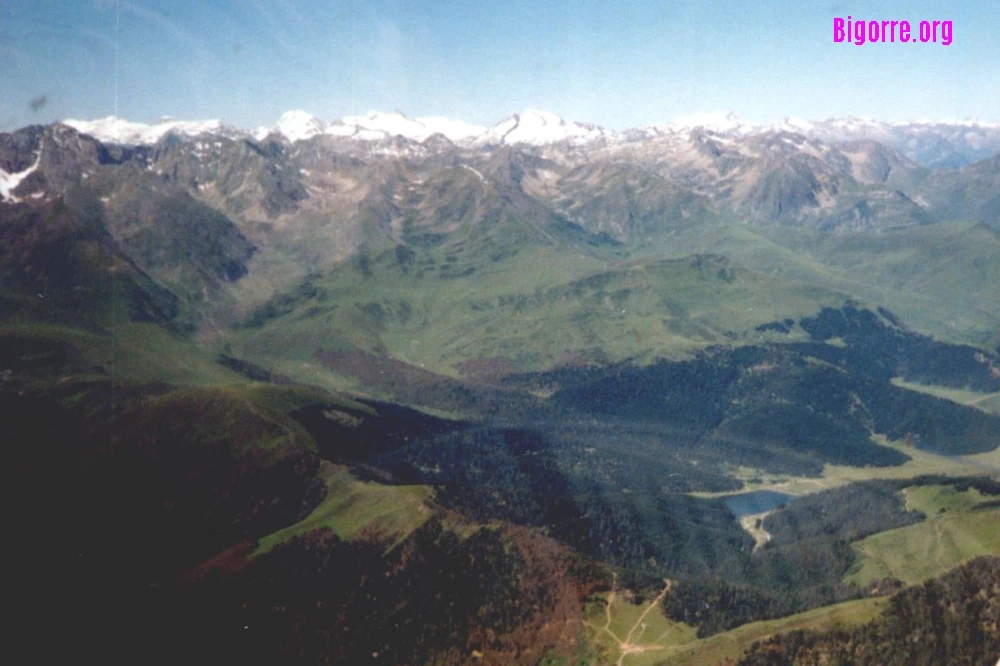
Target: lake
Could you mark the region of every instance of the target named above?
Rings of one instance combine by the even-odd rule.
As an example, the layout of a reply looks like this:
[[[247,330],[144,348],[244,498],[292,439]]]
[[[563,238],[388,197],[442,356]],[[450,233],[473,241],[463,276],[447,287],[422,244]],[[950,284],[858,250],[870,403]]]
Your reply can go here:
[[[773,509],[781,505],[797,499],[796,495],[770,490],[759,490],[724,496],[720,497],[737,518],[744,515],[762,513]]]

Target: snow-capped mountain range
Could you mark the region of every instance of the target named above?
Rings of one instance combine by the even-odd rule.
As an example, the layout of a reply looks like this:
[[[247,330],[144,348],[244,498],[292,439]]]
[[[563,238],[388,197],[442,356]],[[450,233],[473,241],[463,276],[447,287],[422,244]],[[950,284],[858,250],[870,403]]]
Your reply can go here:
[[[292,142],[308,139],[318,135],[327,135],[350,138],[363,141],[375,141],[400,136],[413,141],[421,142],[436,134],[441,134],[452,142],[461,143],[472,140],[486,132],[485,127],[441,117],[410,118],[399,112],[389,113],[372,112],[365,115],[349,116],[330,123],[325,123],[307,112],[296,110],[284,113],[273,128],[262,127],[254,130],[253,135],[260,140],[272,133],[280,134]]]
[[[168,134],[173,133],[188,136],[195,136],[206,134],[238,135],[243,132],[239,129],[225,125],[220,120],[182,121],[171,118],[164,118],[153,124],[132,122],[112,116],[92,121],[69,119],[63,121],[64,124],[104,142],[129,145],[152,145]]]
[[[490,128],[444,117],[411,118],[399,112],[372,112],[326,122],[305,111],[293,110],[283,114],[273,126],[246,131],[224,124],[221,120],[183,121],[167,118],[153,124],[137,123],[114,117],[92,121],[65,119],[64,124],[107,143],[134,145],[151,145],[170,133],[191,137],[204,135],[248,136],[260,141],[270,136],[281,137],[294,144],[320,135],[361,142],[400,140],[421,143],[438,134],[457,146],[484,147],[505,145],[546,146],[557,144],[580,146],[629,143],[679,135],[699,130],[722,137],[743,137],[774,132],[795,133],[830,143],[864,140],[874,140],[889,146],[921,164],[932,167],[957,167],[989,157],[1000,151],[1000,124],[972,120],[914,121],[901,122],[852,117],[813,121],[790,117],[775,123],[754,123],[725,112],[682,116],[673,121],[619,132],[588,123],[568,121],[551,112],[531,110],[509,116]]]

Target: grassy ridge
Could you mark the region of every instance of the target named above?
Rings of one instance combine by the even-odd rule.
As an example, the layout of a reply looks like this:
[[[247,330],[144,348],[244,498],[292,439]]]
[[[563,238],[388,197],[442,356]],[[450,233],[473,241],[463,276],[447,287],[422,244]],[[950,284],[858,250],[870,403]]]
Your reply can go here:
[[[63,374],[113,376],[117,379],[140,381],[161,381],[179,385],[211,385],[244,383],[246,378],[217,364],[212,356],[189,338],[173,333],[156,324],[128,322],[106,330],[86,330],[81,328],[41,323],[7,323],[0,325],[0,342],[10,347],[19,340],[36,340],[49,344],[66,344],[72,348],[74,358],[60,369]],[[10,359],[10,367],[17,367],[18,359]]]
[[[862,585],[884,577],[897,578],[909,584],[917,583],[940,574],[974,557],[1000,552],[1000,509],[955,513],[949,512],[931,517],[925,522],[871,536],[853,545],[859,560],[844,580]]]
[[[670,235],[669,244],[649,244],[636,250],[644,255],[674,257],[707,252],[722,254],[751,270],[852,295],[856,299],[884,306],[899,315],[908,325],[942,339],[966,343],[985,343],[995,336],[1000,318],[1000,298],[991,286],[1000,280],[1000,236],[983,225],[962,222],[928,225],[877,233],[864,232],[840,234],[786,227],[763,229],[733,222],[699,224]]]
[[[907,509],[921,512],[929,518],[945,512],[968,511],[980,503],[994,499],[984,495],[976,488],[960,491],[953,486],[941,485],[933,485],[908,488],[904,490]]]
[[[771,326],[813,314],[853,296],[898,313],[905,325],[956,341],[985,343],[1000,324],[1000,303],[986,286],[993,275],[992,260],[1000,257],[1000,244],[993,233],[968,225],[944,225],[879,234],[853,234],[835,238],[804,230],[776,233],[713,220],[670,236],[670,244],[654,243],[629,254],[622,248],[583,250],[574,247],[526,244],[500,252],[461,236],[449,237],[439,245],[405,246],[344,262],[270,301],[249,318],[250,325],[226,335],[237,355],[287,375],[339,390],[375,390],[315,362],[313,355],[319,349],[387,356],[434,373],[453,377],[467,371],[466,362],[494,363],[508,370],[531,370],[569,363],[629,360],[644,363],[658,357],[676,358],[713,344],[740,344],[802,341],[806,336],[794,323],[781,331]],[[976,407],[989,410],[1000,404],[995,396],[978,395]],[[942,395],[966,403],[974,396]],[[954,262],[954,257],[969,254],[970,262]]]
[[[822,475],[818,477],[770,474],[761,469],[733,467],[730,472],[744,483],[745,490],[774,490],[795,495],[805,495],[857,482],[878,479],[908,479],[927,475],[972,476],[984,474],[982,465],[1000,466],[1000,449],[987,453],[965,456],[945,456],[922,450],[875,435],[874,440],[881,445],[896,449],[911,458],[903,464],[891,467],[862,467],[828,464],[824,465]],[[702,497],[715,497],[727,494],[727,492],[697,492],[690,494]]]
[[[838,664],[882,664],[886,666],[937,666],[944,664],[991,665],[1000,651],[1000,606],[997,591],[1000,584],[997,556],[984,556],[932,580],[905,589],[894,595],[879,618],[854,631],[822,632],[789,632],[755,644],[740,665],[747,666]]]
[[[880,598],[873,598],[847,602],[813,610],[781,619],[752,623],[696,642],[674,646],[664,657],[653,663],[663,666],[714,666],[730,659],[738,659],[753,643],[777,634],[798,630],[828,631],[850,629],[864,624],[876,618],[886,606],[887,600]]]
[[[945,339],[976,343],[986,342],[995,335],[1000,314],[1000,295],[990,287],[1000,279],[1000,235],[981,224],[950,223],[930,225],[883,233],[833,234],[804,230],[763,231],[760,235],[790,250],[798,261],[785,265],[785,270],[807,280],[850,293],[859,298],[886,306],[913,327]],[[743,261],[745,253],[733,254],[734,260]],[[753,262],[743,262],[750,267],[757,267]]]
[[[432,490],[425,486],[391,486],[356,480],[346,468],[323,462],[319,474],[326,482],[327,496],[306,518],[261,539],[258,544],[256,555],[263,554],[291,538],[317,529],[328,528],[339,537],[346,540],[354,538],[365,533],[397,543],[422,525],[430,518],[433,512],[427,505],[433,494]]]
[[[590,644],[593,655],[587,663],[612,663],[620,658],[629,664],[650,664],[662,657],[662,651],[672,646],[689,643],[696,640],[696,629],[685,624],[671,621],[664,615],[657,596],[638,601],[628,592],[616,591],[602,594],[589,601],[585,610],[585,640]]]
[[[818,631],[851,629],[868,622],[878,616],[887,603],[887,599],[875,598],[851,601],[809,611],[776,620],[756,622],[703,639],[696,639],[695,628],[668,620],[657,607],[643,619],[646,627],[633,635],[634,642],[646,645],[648,650],[623,655],[617,640],[603,631],[607,616],[607,597],[606,593],[588,604],[585,616],[587,641],[593,654],[583,659],[561,662],[591,666],[618,663],[628,666],[711,666],[741,657],[753,643],[776,634],[802,629]],[[639,605],[626,598],[616,597],[611,605],[611,632],[620,638],[625,637],[641,613],[648,607],[649,599]],[[561,663],[553,658],[552,664]]]
[[[386,354],[428,370],[454,376],[461,361],[503,358],[526,370],[547,367],[575,353],[594,360],[648,359],[702,348],[708,344],[733,341],[734,332],[756,342],[763,335],[753,329],[768,322],[815,313],[820,306],[842,303],[844,295],[828,290],[746,270],[718,255],[700,255],[677,259],[647,258],[603,261],[587,254],[532,247],[495,261],[444,249],[388,252],[367,261],[344,264],[302,289],[278,299],[250,319],[256,325],[236,333],[232,345],[255,359],[278,356],[307,363],[318,348]]]
[[[984,393],[976,391],[909,382],[897,378],[892,381],[896,386],[950,400],[957,403],[978,408],[989,413],[1000,413],[1000,394],[994,393]]]

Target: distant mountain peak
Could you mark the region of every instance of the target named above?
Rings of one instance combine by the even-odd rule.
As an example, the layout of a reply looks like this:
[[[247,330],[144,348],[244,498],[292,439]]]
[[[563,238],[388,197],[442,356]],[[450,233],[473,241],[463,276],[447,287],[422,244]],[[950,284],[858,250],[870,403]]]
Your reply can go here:
[[[559,115],[551,112],[534,109],[526,109],[521,116],[522,120],[538,122],[547,125],[554,125],[558,126],[565,125],[566,121]]]
[[[540,146],[564,142],[576,144],[585,144],[596,140],[615,137],[616,135],[598,126],[586,123],[568,122],[555,113],[533,109],[529,109],[519,114],[514,114],[504,119],[477,139],[476,143],[482,144],[505,145],[523,144]]]
[[[275,131],[284,136],[289,140],[293,142],[310,138],[323,133],[327,125],[311,114],[301,110],[291,110],[283,113],[275,126]]]
[[[656,133],[671,133],[681,131],[690,131],[696,129],[702,129],[713,132],[720,133],[746,134],[758,129],[760,125],[743,120],[731,111],[716,111],[712,112],[694,114],[677,117],[672,122],[649,125],[646,129]]]
[[[687,127],[702,127],[715,130],[728,131],[748,127],[756,127],[756,125],[745,121],[731,111],[719,111],[713,112],[682,116],[676,119],[673,124],[676,126]]]
[[[83,134],[89,135],[103,142],[131,145],[146,145],[155,143],[167,134],[172,133],[193,136],[209,133],[221,133],[237,131],[223,125],[221,121],[217,119],[198,121],[181,121],[166,117],[153,124],[136,123],[112,115],[101,119],[90,121],[71,119],[64,120],[63,124],[73,128]]]
[[[309,139],[320,134],[363,141],[379,141],[400,137],[417,142],[423,142],[435,134],[442,134],[452,142],[465,142],[481,134],[486,128],[473,124],[441,117],[412,118],[399,111],[385,112],[372,110],[362,115],[345,116],[327,124],[305,111],[291,111],[283,114],[274,130],[292,142]],[[259,139],[268,132],[259,129],[255,134]]]

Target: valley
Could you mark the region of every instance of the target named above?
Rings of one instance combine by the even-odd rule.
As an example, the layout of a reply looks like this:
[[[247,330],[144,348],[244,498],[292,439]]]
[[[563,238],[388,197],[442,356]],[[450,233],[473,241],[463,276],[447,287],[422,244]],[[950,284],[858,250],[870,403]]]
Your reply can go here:
[[[67,644],[105,652],[110,663],[149,661],[149,645],[165,645],[155,659],[176,664],[196,649],[208,661],[232,663],[431,664],[751,664],[805,644],[825,656],[903,644],[931,619],[967,653],[975,630],[942,610],[945,601],[983,619],[982,646],[996,639],[988,597],[997,569],[1000,481],[1000,239],[994,207],[997,161],[956,140],[947,156],[932,150],[940,126],[896,127],[878,144],[848,123],[745,128],[653,127],[620,134],[532,111],[488,129],[375,114],[326,123],[297,112],[256,133],[214,124],[156,126],[68,121],[0,134],[0,167],[13,177],[0,202],[0,437],[7,523],[17,538],[15,604],[26,610],[15,631],[55,663],[68,657],[42,633],[63,626]],[[904,601],[928,617],[905,616]]]

